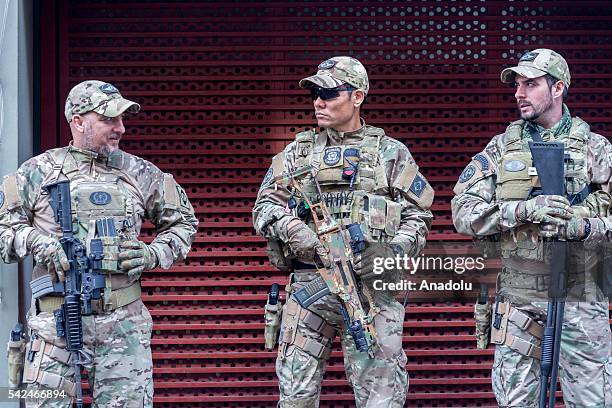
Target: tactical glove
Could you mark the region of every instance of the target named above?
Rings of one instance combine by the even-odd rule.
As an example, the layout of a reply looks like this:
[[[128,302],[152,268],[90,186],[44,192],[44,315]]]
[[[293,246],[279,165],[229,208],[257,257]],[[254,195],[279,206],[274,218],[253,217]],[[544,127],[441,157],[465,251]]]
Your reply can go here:
[[[580,241],[584,240],[590,231],[590,221],[586,218],[574,216],[568,220],[559,225],[553,224],[548,224],[540,226],[540,236],[547,238],[556,238],[561,240],[574,241]]]
[[[135,280],[139,279],[142,273],[146,270],[154,269],[158,264],[158,258],[155,252],[146,243],[136,240],[129,240],[127,241],[123,241],[120,245],[120,250],[118,257],[120,267],[131,279]]]
[[[29,235],[26,242],[26,246],[33,256],[37,264],[43,266],[48,272],[51,277],[53,282],[63,282],[65,278],[63,273],[71,268],[67,257],[58,239],[53,236],[46,236],[38,231],[34,230]]]
[[[362,279],[367,280],[376,277],[385,277],[394,276],[397,269],[396,260],[396,256],[399,252],[403,252],[398,245],[386,243],[367,243],[365,250],[355,256],[353,267],[355,274]],[[393,259],[393,265],[389,267],[390,261],[385,260],[389,258]]]
[[[557,195],[541,195],[536,197],[519,203],[516,208],[516,219],[521,222],[526,223],[543,223],[559,225],[563,224],[565,220],[569,220],[573,213],[569,202],[565,197]]]
[[[304,222],[298,221],[288,225],[287,235],[288,239],[287,243],[289,246],[292,252],[297,258],[310,260],[311,258],[317,264],[320,262],[324,267],[329,267],[330,263],[327,250],[321,243],[316,233],[309,228]]]

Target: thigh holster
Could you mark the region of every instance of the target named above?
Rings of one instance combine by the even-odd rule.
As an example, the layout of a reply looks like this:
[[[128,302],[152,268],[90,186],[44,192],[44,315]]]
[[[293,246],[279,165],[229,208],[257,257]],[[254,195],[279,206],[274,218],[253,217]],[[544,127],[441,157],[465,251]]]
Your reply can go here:
[[[541,348],[538,344],[541,342],[543,334],[543,326],[521,311],[511,306],[509,301],[503,302],[498,300],[492,317],[491,334],[491,341],[493,344],[504,345],[525,356],[540,360]],[[509,322],[518,327],[522,332],[527,333],[535,338],[536,344],[531,343],[530,341],[514,335],[508,332],[508,326]]]
[[[68,396],[75,396],[75,383],[67,378],[57,374],[43,371],[41,367],[43,356],[47,356],[53,360],[69,366],[72,361],[72,357],[71,353],[64,349],[46,341],[40,337],[34,335],[26,348],[26,358],[23,379],[23,383],[28,384],[37,384],[52,389],[57,389],[65,391]]]
[[[283,312],[281,334],[279,340],[279,354],[282,358],[285,356],[288,346],[293,345],[314,357],[318,359],[327,359],[331,350],[331,343],[336,333],[336,329],[322,318],[309,310],[301,307],[292,296],[288,301]],[[309,329],[323,335],[322,341],[317,340],[304,335],[297,330],[300,323]]]

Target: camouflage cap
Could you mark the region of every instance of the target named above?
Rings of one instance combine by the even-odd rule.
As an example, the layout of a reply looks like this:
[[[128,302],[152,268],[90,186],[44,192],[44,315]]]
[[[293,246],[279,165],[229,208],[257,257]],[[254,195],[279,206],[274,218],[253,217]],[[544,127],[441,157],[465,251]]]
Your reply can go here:
[[[92,111],[108,117],[115,117],[127,111],[134,114],[140,110],[140,105],[137,103],[124,98],[122,96],[117,88],[111,84],[96,80],[87,80],[78,84],[71,89],[66,100],[65,109],[65,113],[66,119],[70,122],[74,114],[83,114]]]
[[[302,88],[308,88],[314,85],[324,88],[334,88],[344,84],[348,84],[358,89],[362,89],[366,95],[369,90],[369,82],[367,73],[365,67],[357,59],[346,56],[337,56],[324,61],[319,64],[317,74],[308,77],[300,80],[299,85]]]
[[[514,82],[516,74],[529,78],[536,78],[548,74],[564,82],[567,88],[569,88],[571,79],[569,68],[567,63],[561,55],[550,49],[536,49],[522,55],[517,66],[504,69],[501,73],[501,81],[505,83],[510,83]]]

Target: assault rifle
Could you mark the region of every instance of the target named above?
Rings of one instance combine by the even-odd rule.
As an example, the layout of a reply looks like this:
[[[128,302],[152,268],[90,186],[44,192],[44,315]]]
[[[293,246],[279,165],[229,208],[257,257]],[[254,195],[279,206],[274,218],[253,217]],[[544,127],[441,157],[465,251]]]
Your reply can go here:
[[[315,226],[316,232],[322,244],[327,250],[331,264],[327,268],[319,259],[315,259],[317,270],[327,286],[326,291],[338,295],[342,303],[340,312],[343,317],[344,325],[353,338],[357,351],[366,352],[371,359],[374,355],[374,346],[376,342],[376,333],[373,322],[377,309],[366,287],[360,288],[354,273],[352,264],[354,257],[365,249],[365,241],[359,225],[355,223],[345,226],[338,223],[322,200],[316,203],[312,203],[308,196],[302,191],[299,180],[310,175],[317,189],[318,195],[322,197],[321,189],[318,182],[312,173],[312,166],[308,165],[301,168],[290,174],[277,176],[273,182],[292,186],[301,193],[311,213]]]
[[[75,394],[75,401],[78,408],[82,408],[83,404],[81,380],[81,367],[91,361],[83,349],[82,315],[92,314],[92,300],[100,299],[102,290],[105,286],[105,276],[95,272],[100,269],[104,254],[102,241],[98,238],[91,240],[89,257],[87,256],[85,247],[78,238],[74,236],[73,230],[69,180],[64,180],[44,187],[50,196],[50,204],[54,212],[55,220],[61,226],[62,236],[59,240],[70,264],[69,270],[65,272],[64,291],[64,302],[60,308],[54,311],[57,333],[58,337],[66,339],[67,349],[72,355],[72,365],[74,370]],[[98,225],[102,221],[110,220],[99,220]]]
[[[560,345],[567,285],[568,263],[568,243],[557,239],[545,239],[546,243],[550,249],[551,254],[550,271],[550,285],[547,292],[549,298],[546,323],[544,329],[541,351],[540,367],[541,371],[540,378],[540,395],[539,404],[540,408],[547,408],[547,391],[548,395],[548,407],[554,407],[559,364]],[[532,155],[533,163],[537,171],[542,189],[542,194],[551,194],[565,196],[564,161],[564,144],[559,142],[536,142],[530,141],[529,145]]]

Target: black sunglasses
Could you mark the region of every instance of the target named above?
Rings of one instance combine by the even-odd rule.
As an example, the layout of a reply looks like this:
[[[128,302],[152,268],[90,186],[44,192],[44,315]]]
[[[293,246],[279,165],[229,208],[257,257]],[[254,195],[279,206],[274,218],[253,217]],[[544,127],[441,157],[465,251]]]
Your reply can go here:
[[[310,88],[311,98],[314,102],[317,98],[321,98],[324,101],[330,100],[339,97],[341,91],[352,91],[357,89],[350,85],[342,85],[335,88],[328,88],[314,87]]]

